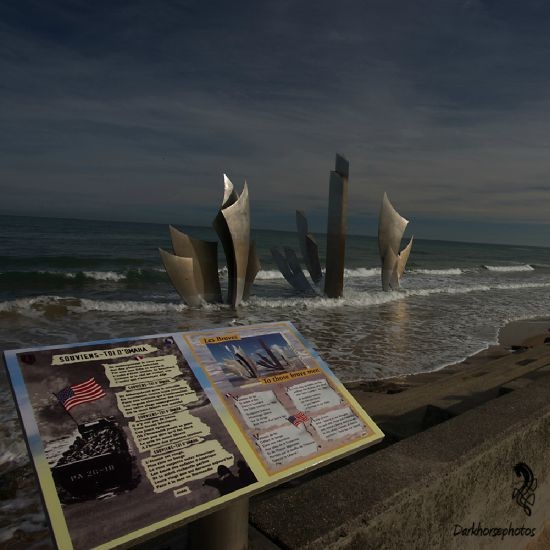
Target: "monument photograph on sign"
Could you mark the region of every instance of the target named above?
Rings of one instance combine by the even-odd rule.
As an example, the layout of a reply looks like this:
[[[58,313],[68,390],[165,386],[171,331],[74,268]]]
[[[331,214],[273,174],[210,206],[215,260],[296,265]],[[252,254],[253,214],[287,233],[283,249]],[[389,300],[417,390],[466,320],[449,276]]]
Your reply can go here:
[[[208,343],[207,347],[229,378],[233,385],[241,385],[255,379],[287,371],[304,369],[305,366],[292,348],[279,332],[274,334],[266,334],[259,337],[254,336],[237,340],[228,340],[218,343]]]

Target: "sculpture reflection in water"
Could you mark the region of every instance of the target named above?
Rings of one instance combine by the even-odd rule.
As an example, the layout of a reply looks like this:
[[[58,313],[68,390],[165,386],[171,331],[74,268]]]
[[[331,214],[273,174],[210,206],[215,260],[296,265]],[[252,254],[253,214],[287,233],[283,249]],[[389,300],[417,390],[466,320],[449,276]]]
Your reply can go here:
[[[212,224],[222,244],[227,263],[228,283],[226,302],[235,309],[242,300],[248,298],[252,284],[261,266],[256,251],[255,243],[250,238],[250,213],[248,187],[246,181],[240,197],[229,179],[224,173],[224,197],[219,211]],[[159,249],[165,268],[176,290],[188,305],[195,307],[205,303],[222,303],[222,293],[219,279],[218,260],[218,243],[193,238],[170,226],[170,233],[174,254]]]
[[[413,236],[406,247],[399,253],[399,250],[405,229],[409,222],[398,213],[392,205],[389,200],[386,193],[384,193],[379,218],[378,236],[379,250],[382,263],[382,287],[384,291],[393,290],[398,290],[400,286],[400,280],[404,272],[410,253],[413,241]]]
[[[276,246],[271,249],[272,256],[277,266],[285,278],[295,290],[305,293],[321,293],[321,287],[328,298],[340,298],[343,293],[345,250],[347,227],[347,204],[349,173],[349,162],[342,155],[336,154],[335,169],[330,175],[327,232],[327,251],[326,274],[324,279],[318,251],[318,247],[315,237],[309,232],[307,218],[305,212],[296,210],[296,223],[300,251],[313,285],[308,280],[303,272],[299,261],[294,250],[285,247],[283,256]]]

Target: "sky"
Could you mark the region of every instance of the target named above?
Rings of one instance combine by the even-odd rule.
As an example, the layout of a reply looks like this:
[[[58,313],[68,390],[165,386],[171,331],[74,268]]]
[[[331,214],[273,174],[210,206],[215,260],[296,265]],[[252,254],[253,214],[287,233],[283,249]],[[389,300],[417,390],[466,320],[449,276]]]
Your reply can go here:
[[[548,246],[550,185],[550,4],[544,0],[308,1],[78,1],[3,1],[0,5],[0,213],[199,225],[210,225],[223,196],[223,173],[227,173],[239,191],[245,181],[249,182],[253,227],[292,230],[295,208],[307,211],[312,231],[325,231],[329,176],[337,151],[350,161],[348,229],[351,233],[376,235],[378,213],[384,190],[401,215],[412,221],[407,230],[416,237]]]

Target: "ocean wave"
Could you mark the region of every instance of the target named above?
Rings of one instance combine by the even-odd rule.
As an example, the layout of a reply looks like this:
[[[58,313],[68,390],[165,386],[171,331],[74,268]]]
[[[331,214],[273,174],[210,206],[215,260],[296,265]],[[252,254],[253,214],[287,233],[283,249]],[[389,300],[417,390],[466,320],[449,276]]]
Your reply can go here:
[[[356,278],[365,277],[380,276],[380,268],[378,267],[373,268],[363,267],[359,267],[357,268],[345,268],[344,273],[345,278]],[[260,270],[256,276],[256,280],[277,280],[285,278],[279,270],[272,269],[274,270]],[[225,267],[223,270],[219,270],[220,275],[223,277],[227,276],[227,271]],[[304,274],[307,274],[307,268],[303,267]]]
[[[0,285],[7,289],[38,288],[58,288],[98,284],[117,284],[131,287],[146,284],[168,283],[168,279],[165,269],[161,267],[137,268],[120,271],[116,270],[38,270],[6,271],[0,272]],[[436,276],[457,276],[472,271],[493,271],[498,272],[533,271],[534,267],[530,265],[514,265],[510,266],[485,266],[472,269],[458,267],[441,269],[412,268],[406,272],[411,275]],[[345,279],[368,279],[380,276],[381,269],[377,267],[356,267],[345,269],[344,273]],[[256,282],[269,281],[281,281],[285,279],[277,269],[264,269],[259,271],[256,277]],[[227,267],[222,267],[218,272],[222,281],[227,279]],[[541,264],[540,268],[548,267]]]
[[[251,296],[248,301],[242,303],[242,308],[297,309],[331,309],[343,307],[369,307],[406,299],[410,297],[418,297],[436,295],[455,295],[482,292],[550,288],[550,282],[546,283],[520,283],[484,284],[465,286],[448,286],[424,289],[402,289],[398,291],[363,291],[346,289],[344,297],[337,299],[330,299],[322,296],[314,297],[301,296],[278,298]],[[183,303],[144,301],[112,300],[97,300],[82,298],[51,296],[39,296],[31,298],[24,298],[0,302],[0,314],[18,314],[30,316],[44,315],[52,313],[59,314],[80,314],[88,312],[127,313],[137,313],[150,314],[182,312],[190,308]],[[218,311],[230,307],[224,304],[205,304],[200,309],[211,311]]]
[[[438,295],[439,294],[455,295],[482,292],[544,288],[550,288],[550,283],[521,283],[485,284],[465,286],[449,286],[424,289],[402,289],[398,291],[368,291],[346,290],[343,298],[331,299],[324,297],[311,298],[307,297],[279,298],[267,298],[251,297],[247,303],[243,303],[243,307],[285,308],[322,309],[338,308],[343,306],[360,307],[368,307],[403,300],[409,297]]]
[[[127,278],[125,274],[109,271],[104,272],[102,271],[82,271],[84,277],[95,280],[102,281],[111,281],[115,282],[123,280]]]
[[[93,311],[128,313],[151,313],[180,312],[189,308],[182,303],[139,301],[102,300],[82,299],[71,297],[49,296],[39,296],[31,298],[23,298],[0,302],[0,313],[17,313],[34,315],[38,314],[59,313],[83,313]],[[208,303],[205,308],[211,307]]]
[[[367,277],[380,276],[381,272],[381,268],[379,267],[370,268],[364,267],[360,267],[358,268],[346,268],[344,271],[344,276],[350,278],[363,277]]]
[[[362,278],[379,277],[381,273],[381,267],[357,267],[355,268],[345,268],[344,273],[345,278]],[[437,269],[407,269],[407,272],[412,274],[433,275],[461,275],[464,273],[463,269],[456,267],[457,268]],[[257,280],[269,280],[282,279],[283,275],[277,270],[261,270],[256,277]],[[226,271],[222,274],[226,276]],[[303,273],[306,273],[305,268]]]
[[[256,280],[273,280],[282,279],[284,278],[281,272],[277,270],[261,270],[257,273],[256,278]],[[226,275],[226,271],[224,275],[225,277]]]
[[[31,286],[35,287],[50,286],[70,286],[97,283],[120,283],[133,284],[163,282],[167,280],[165,271],[158,269],[130,269],[123,272],[113,271],[57,271],[53,270],[21,271],[8,271],[0,272],[0,284],[7,288],[19,288]]]
[[[461,275],[465,272],[460,268],[449,268],[445,269],[413,269],[409,272],[413,274],[438,275]]]
[[[515,272],[532,271],[535,269],[531,265],[527,264],[522,265],[517,265],[499,266],[495,266],[485,265],[483,266],[486,270],[498,272]]]
[[[5,267],[9,265],[9,269],[15,269],[19,268],[29,270],[38,266],[43,267],[61,269],[86,269],[95,270],[99,268],[118,266],[125,267],[130,269],[143,263],[143,258],[107,257],[88,257],[84,256],[80,257],[72,256],[53,256],[45,255],[39,256],[19,257],[7,255],[0,255],[0,265]]]
[[[180,312],[185,310],[189,307],[182,303],[130,301],[111,301],[101,300],[81,299],[80,304],[76,305],[70,306],[70,311],[75,313],[96,311],[107,312],[134,313],[151,313]]]

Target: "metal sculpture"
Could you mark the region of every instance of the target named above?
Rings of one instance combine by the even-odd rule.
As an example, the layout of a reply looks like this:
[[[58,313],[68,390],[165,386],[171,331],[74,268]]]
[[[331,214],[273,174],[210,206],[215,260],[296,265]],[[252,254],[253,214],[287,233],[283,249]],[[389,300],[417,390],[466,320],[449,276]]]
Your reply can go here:
[[[190,237],[186,234],[179,231],[171,225],[169,226],[173,249],[176,256],[193,259],[193,270],[196,289],[199,295],[207,302],[221,302],[222,300],[218,271],[218,257],[217,252],[218,246],[217,242],[204,241]]]
[[[261,269],[261,265],[256,249],[255,241],[251,241],[249,249],[249,252],[247,268],[245,280],[245,284],[243,292],[243,300],[248,300],[250,293],[251,288],[257,274]]]
[[[228,302],[235,309],[243,298],[248,264],[250,241],[250,218],[248,194],[248,188],[245,181],[243,191],[237,199],[231,202],[232,194],[228,200],[224,202],[213,223],[215,229],[222,244],[226,256],[228,272]]]
[[[312,280],[316,285],[320,282],[323,276],[318,253],[318,245],[313,235],[308,232],[308,224],[305,212],[296,210],[296,221],[300,250]]]
[[[314,293],[314,291],[304,274],[302,270],[298,259],[295,253],[290,247],[284,247],[285,255],[283,256],[277,247],[271,247],[271,254],[278,268],[285,278],[293,288],[301,292],[309,292]]]
[[[349,181],[349,162],[342,155],[336,154],[335,170],[331,171],[329,187],[329,198],[327,232],[326,269],[324,284],[324,292],[327,297],[338,298],[343,295],[345,251],[347,224],[347,201]],[[308,222],[304,212],[296,210],[296,221],[299,244],[301,253],[312,280],[316,285],[320,285],[323,279],[323,274],[319,257],[318,246],[314,237],[308,230]],[[272,255],[279,269],[287,281],[297,290],[304,292],[316,292],[304,275],[294,252],[285,252],[286,258],[276,249],[272,249]]]
[[[346,236],[347,228],[347,205],[349,174],[349,162],[343,156],[336,154],[335,170],[331,172],[330,176],[327,230],[326,269],[324,291],[328,298],[340,298],[343,293]]]
[[[246,181],[240,197],[229,179],[224,173],[224,194],[220,210],[214,220],[213,225],[222,243],[226,258],[228,273],[228,285],[227,302],[235,309],[243,299],[248,299],[254,279],[261,268],[254,241],[250,241],[250,214],[248,188]],[[222,296],[218,272],[217,243],[195,239],[170,226],[171,239],[175,255],[159,249],[162,261],[174,286],[184,301],[191,306],[197,306],[205,302],[222,302]]]
[[[413,238],[401,252],[398,252],[400,247],[402,238],[409,221],[400,215],[395,209],[389,200],[386,193],[384,193],[379,217],[378,237],[379,249],[382,265],[382,287],[384,291],[392,290],[398,290],[400,286],[400,280],[404,272],[412,246]]]
[[[293,273],[295,281],[302,291],[310,292],[314,292],[310,284],[302,270],[299,260],[295,252],[292,248],[288,247],[284,247],[285,256],[288,264]]]
[[[223,174],[224,182],[224,195],[221,207],[220,208],[222,209],[231,205],[238,200],[238,195],[234,189],[234,187],[232,183],[225,173]]]
[[[159,248],[160,255],[168,275],[177,291],[185,302],[192,307],[196,307],[202,305],[202,300],[196,287],[195,282],[195,277],[193,267],[194,262],[193,258],[176,256],[165,251]]]

